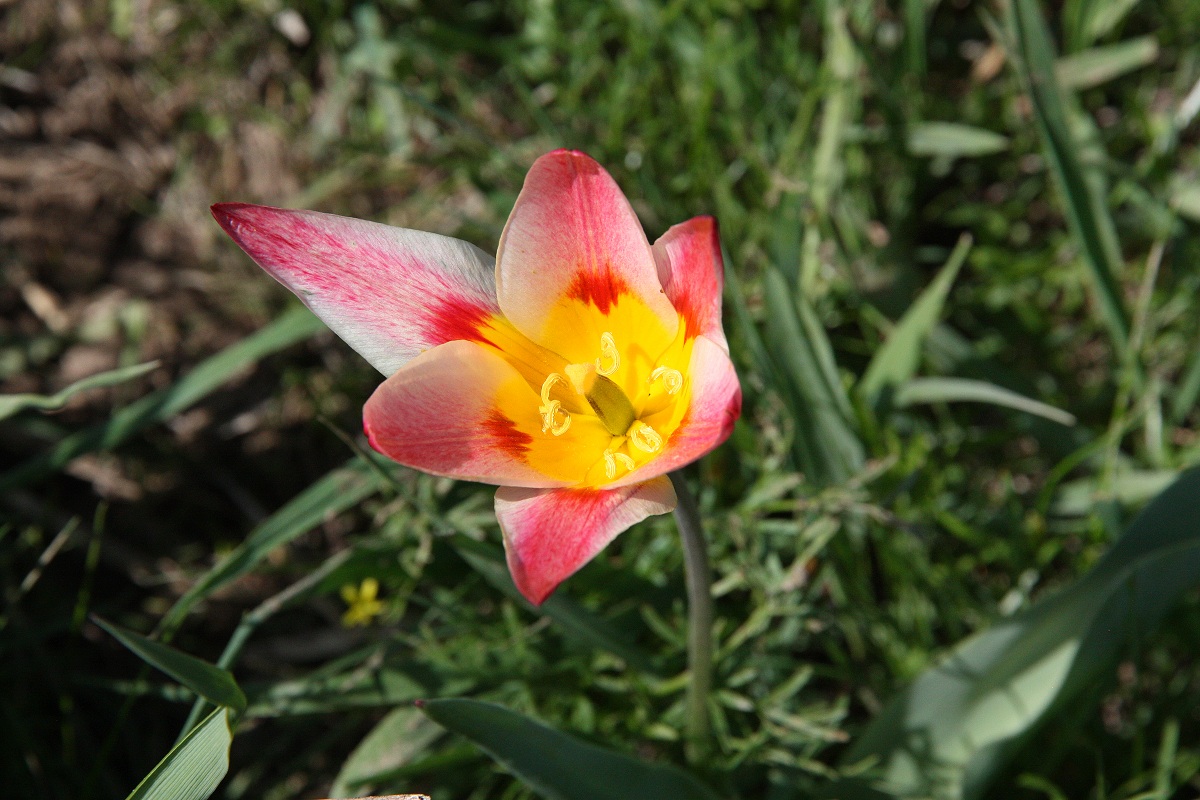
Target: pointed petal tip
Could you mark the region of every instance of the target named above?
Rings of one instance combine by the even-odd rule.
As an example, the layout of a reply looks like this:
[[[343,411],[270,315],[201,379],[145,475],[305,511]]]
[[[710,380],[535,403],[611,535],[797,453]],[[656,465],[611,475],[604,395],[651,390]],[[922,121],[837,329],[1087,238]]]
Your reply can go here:
[[[249,207],[253,207],[252,204],[237,202],[219,202],[210,205],[210,212],[215,219],[224,226],[229,221],[237,217],[242,210]]]
[[[504,538],[507,560],[514,583],[523,596],[532,604],[541,605],[561,583],[594,557],[619,534],[648,516],[669,513],[676,506],[676,495],[669,479],[661,476],[634,485],[611,489],[565,489],[533,490],[502,486],[496,493],[496,512]]]

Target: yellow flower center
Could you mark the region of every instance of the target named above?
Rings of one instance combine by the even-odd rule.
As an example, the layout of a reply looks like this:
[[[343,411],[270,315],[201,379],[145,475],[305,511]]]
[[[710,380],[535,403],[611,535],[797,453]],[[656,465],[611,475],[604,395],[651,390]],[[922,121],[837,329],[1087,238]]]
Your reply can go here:
[[[610,377],[621,368],[623,360],[612,332],[603,332],[600,337],[599,356],[589,363],[570,363],[559,372],[548,373],[541,386],[539,411],[542,421],[542,433],[560,437],[570,428],[572,417],[563,404],[580,409],[589,409],[613,438],[601,455],[606,480],[615,479],[620,470],[631,471],[661,451],[664,445],[664,438],[653,426],[640,418],[634,403],[620,384]],[[644,383],[647,396],[653,394],[654,385],[660,383],[667,396],[678,395],[684,384],[682,372],[669,366],[659,365],[650,371]],[[557,391],[559,398],[551,397]]]

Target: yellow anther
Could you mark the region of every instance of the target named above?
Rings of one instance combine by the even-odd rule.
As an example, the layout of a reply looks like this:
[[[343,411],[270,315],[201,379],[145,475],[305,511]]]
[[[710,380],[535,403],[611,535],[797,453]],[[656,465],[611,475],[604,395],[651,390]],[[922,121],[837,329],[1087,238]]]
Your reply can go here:
[[[651,372],[649,380],[651,383],[657,380],[662,379],[667,393],[671,395],[677,394],[681,390],[683,383],[683,376],[681,372],[672,368],[664,366],[659,366]]]
[[[542,417],[542,433],[549,432],[556,436],[560,436],[567,431],[571,423],[571,418],[569,414],[562,410],[560,401],[552,400],[545,405],[538,407]],[[561,422],[556,416],[561,413],[562,417]]]
[[[636,420],[630,427],[627,433],[628,439],[639,449],[648,453],[656,453],[663,447],[663,440],[661,435],[648,425]]]
[[[615,478],[618,464],[623,467],[629,472],[636,468],[636,463],[631,457],[624,453],[617,453],[607,450],[604,454],[605,470],[606,478],[610,480]]]
[[[542,418],[542,432],[546,434],[547,430],[555,436],[560,436],[567,431],[571,423],[571,418],[569,414],[562,410],[560,401],[550,399],[549,394],[557,382],[567,383],[566,379],[558,373],[551,373],[543,383],[540,394],[542,403],[538,408]],[[560,412],[562,416],[561,421],[557,418]]]
[[[620,367],[620,358],[613,335],[609,332],[603,332],[600,337],[601,347],[601,356],[594,361],[599,375],[606,376],[613,374]]]
[[[545,380],[541,388],[541,401],[543,405],[547,405],[551,402],[549,394],[556,383],[561,382],[565,384],[567,383],[566,379],[561,375],[557,373],[550,373]]]

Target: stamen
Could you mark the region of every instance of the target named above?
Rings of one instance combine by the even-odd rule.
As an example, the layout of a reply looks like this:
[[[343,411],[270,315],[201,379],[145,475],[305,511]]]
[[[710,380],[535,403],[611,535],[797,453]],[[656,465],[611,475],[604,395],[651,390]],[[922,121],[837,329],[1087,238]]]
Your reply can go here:
[[[663,439],[654,429],[645,423],[636,420],[630,427],[626,435],[633,444],[641,450],[648,453],[656,453],[663,447]]]
[[[601,376],[608,376],[614,373],[620,367],[620,358],[613,335],[609,332],[603,332],[600,337],[601,347],[601,356],[595,360],[597,371]],[[610,364],[606,367],[604,363],[607,358]]]
[[[555,436],[560,436],[567,431],[571,423],[571,418],[569,414],[562,410],[560,401],[550,399],[549,394],[557,382],[567,383],[566,379],[558,373],[551,373],[545,380],[541,388],[541,399],[542,403],[539,407],[539,411],[542,417],[542,432],[546,434],[547,430]],[[562,420],[557,420],[557,415],[562,413]]]
[[[567,431],[571,423],[571,416],[561,408],[561,402],[552,399],[547,405],[540,406],[539,410],[542,416],[542,433],[549,432],[556,436],[560,436]],[[557,422],[556,417],[560,412],[563,420]]]
[[[565,384],[567,383],[566,379],[561,375],[557,373],[550,373],[545,380],[541,388],[541,400],[543,405],[547,405],[551,402],[549,394],[556,383],[561,382]]]
[[[683,377],[681,372],[672,368],[664,366],[659,366],[651,372],[649,380],[651,383],[661,378],[668,394],[673,395],[678,393],[682,387],[683,383]]]
[[[609,451],[604,452],[605,472],[606,478],[610,480],[615,478],[618,464],[623,467],[628,471],[633,471],[636,467],[636,463],[628,454]]]

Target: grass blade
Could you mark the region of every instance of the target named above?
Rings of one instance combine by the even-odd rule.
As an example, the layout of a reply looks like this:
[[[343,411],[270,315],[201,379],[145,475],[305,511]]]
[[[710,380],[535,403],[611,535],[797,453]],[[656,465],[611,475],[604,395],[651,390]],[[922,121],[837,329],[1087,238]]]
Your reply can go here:
[[[1008,17],[1011,61],[1030,99],[1046,157],[1063,198],[1071,231],[1089,272],[1102,314],[1117,352],[1124,354],[1129,338],[1129,321],[1122,302],[1118,278],[1121,262],[1114,226],[1106,205],[1105,193],[1100,181],[1090,181],[1078,156],[1083,144],[1071,131],[1068,120],[1069,99],[1055,79],[1055,56],[1045,24],[1034,0],[1012,0]]]
[[[905,313],[882,346],[874,355],[858,384],[858,391],[871,405],[878,406],[885,393],[911,380],[919,365],[923,343],[940,319],[949,291],[971,248],[971,236],[963,234],[939,274]]]
[[[899,388],[894,401],[900,407],[918,404],[949,402],[976,402],[1005,407],[1042,417],[1063,425],[1075,425],[1076,418],[1070,413],[986,381],[956,378],[933,377],[929,378],[914,378]]]
[[[650,764],[580,740],[495,704],[466,699],[425,700],[419,707],[434,721],[467,738],[516,775],[539,795],[552,800],[611,800],[615,798],[653,798],[657,800],[716,800],[717,796],[692,776],[673,766]]]
[[[362,793],[382,776],[404,767],[425,753],[433,742],[444,735],[444,731],[414,707],[404,706],[390,712],[363,738],[343,764],[329,790],[329,797],[351,797]]]
[[[159,364],[158,360],[145,363],[98,373],[75,382],[53,395],[22,394],[0,395],[0,421],[28,408],[35,408],[41,410],[54,410],[62,408],[73,395],[86,390],[114,386],[137,378],[155,369]]]
[[[802,298],[793,299],[793,293],[777,270],[768,269],[763,280],[767,315],[766,338],[776,384],[795,421],[794,451],[798,466],[813,483],[820,485],[836,484],[850,478],[861,466],[864,459],[862,445],[851,424],[852,414],[849,402],[836,370],[831,347],[825,333]]]
[[[459,555],[492,585],[530,612],[550,618],[566,633],[586,643],[608,651],[626,661],[629,666],[639,672],[652,674],[658,671],[651,657],[627,639],[620,629],[562,594],[554,594],[540,606],[534,606],[524,599],[513,583],[502,556],[492,547],[463,536],[455,538],[454,546]]]
[[[1086,50],[1058,58],[1055,73],[1061,88],[1072,90],[1092,88],[1153,63],[1157,59],[1159,52],[1157,40],[1152,34],[1139,38]]]
[[[1009,145],[1007,137],[989,130],[958,123],[932,121],[914,124],[909,131],[907,143],[908,152],[917,157],[938,157],[945,158],[978,157],[1005,151]]]
[[[327,474],[298,495],[256,527],[248,538],[186,592],[173,606],[160,624],[159,629],[166,635],[174,631],[194,606],[217,589],[251,570],[272,551],[315,527],[330,515],[340,513],[381,489],[385,481],[374,465],[360,458],[353,458],[344,466]]]
[[[227,707],[239,712],[246,708],[246,698],[231,674],[225,670],[163,644],[122,628],[97,617],[93,621],[144,661],[172,677],[201,697],[216,705]]]
[[[39,480],[56,471],[76,457],[89,452],[114,448],[145,428],[164,421],[186,409],[214,390],[242,369],[264,357],[305,339],[322,329],[322,323],[304,307],[296,307],[254,334],[207,359],[174,385],[146,396],[119,411],[109,420],[66,437],[47,451],[0,475],[0,491]]]
[[[217,787],[229,768],[229,751],[232,740],[228,708],[218,708],[176,745],[129,796],[126,800],[206,800]]]

